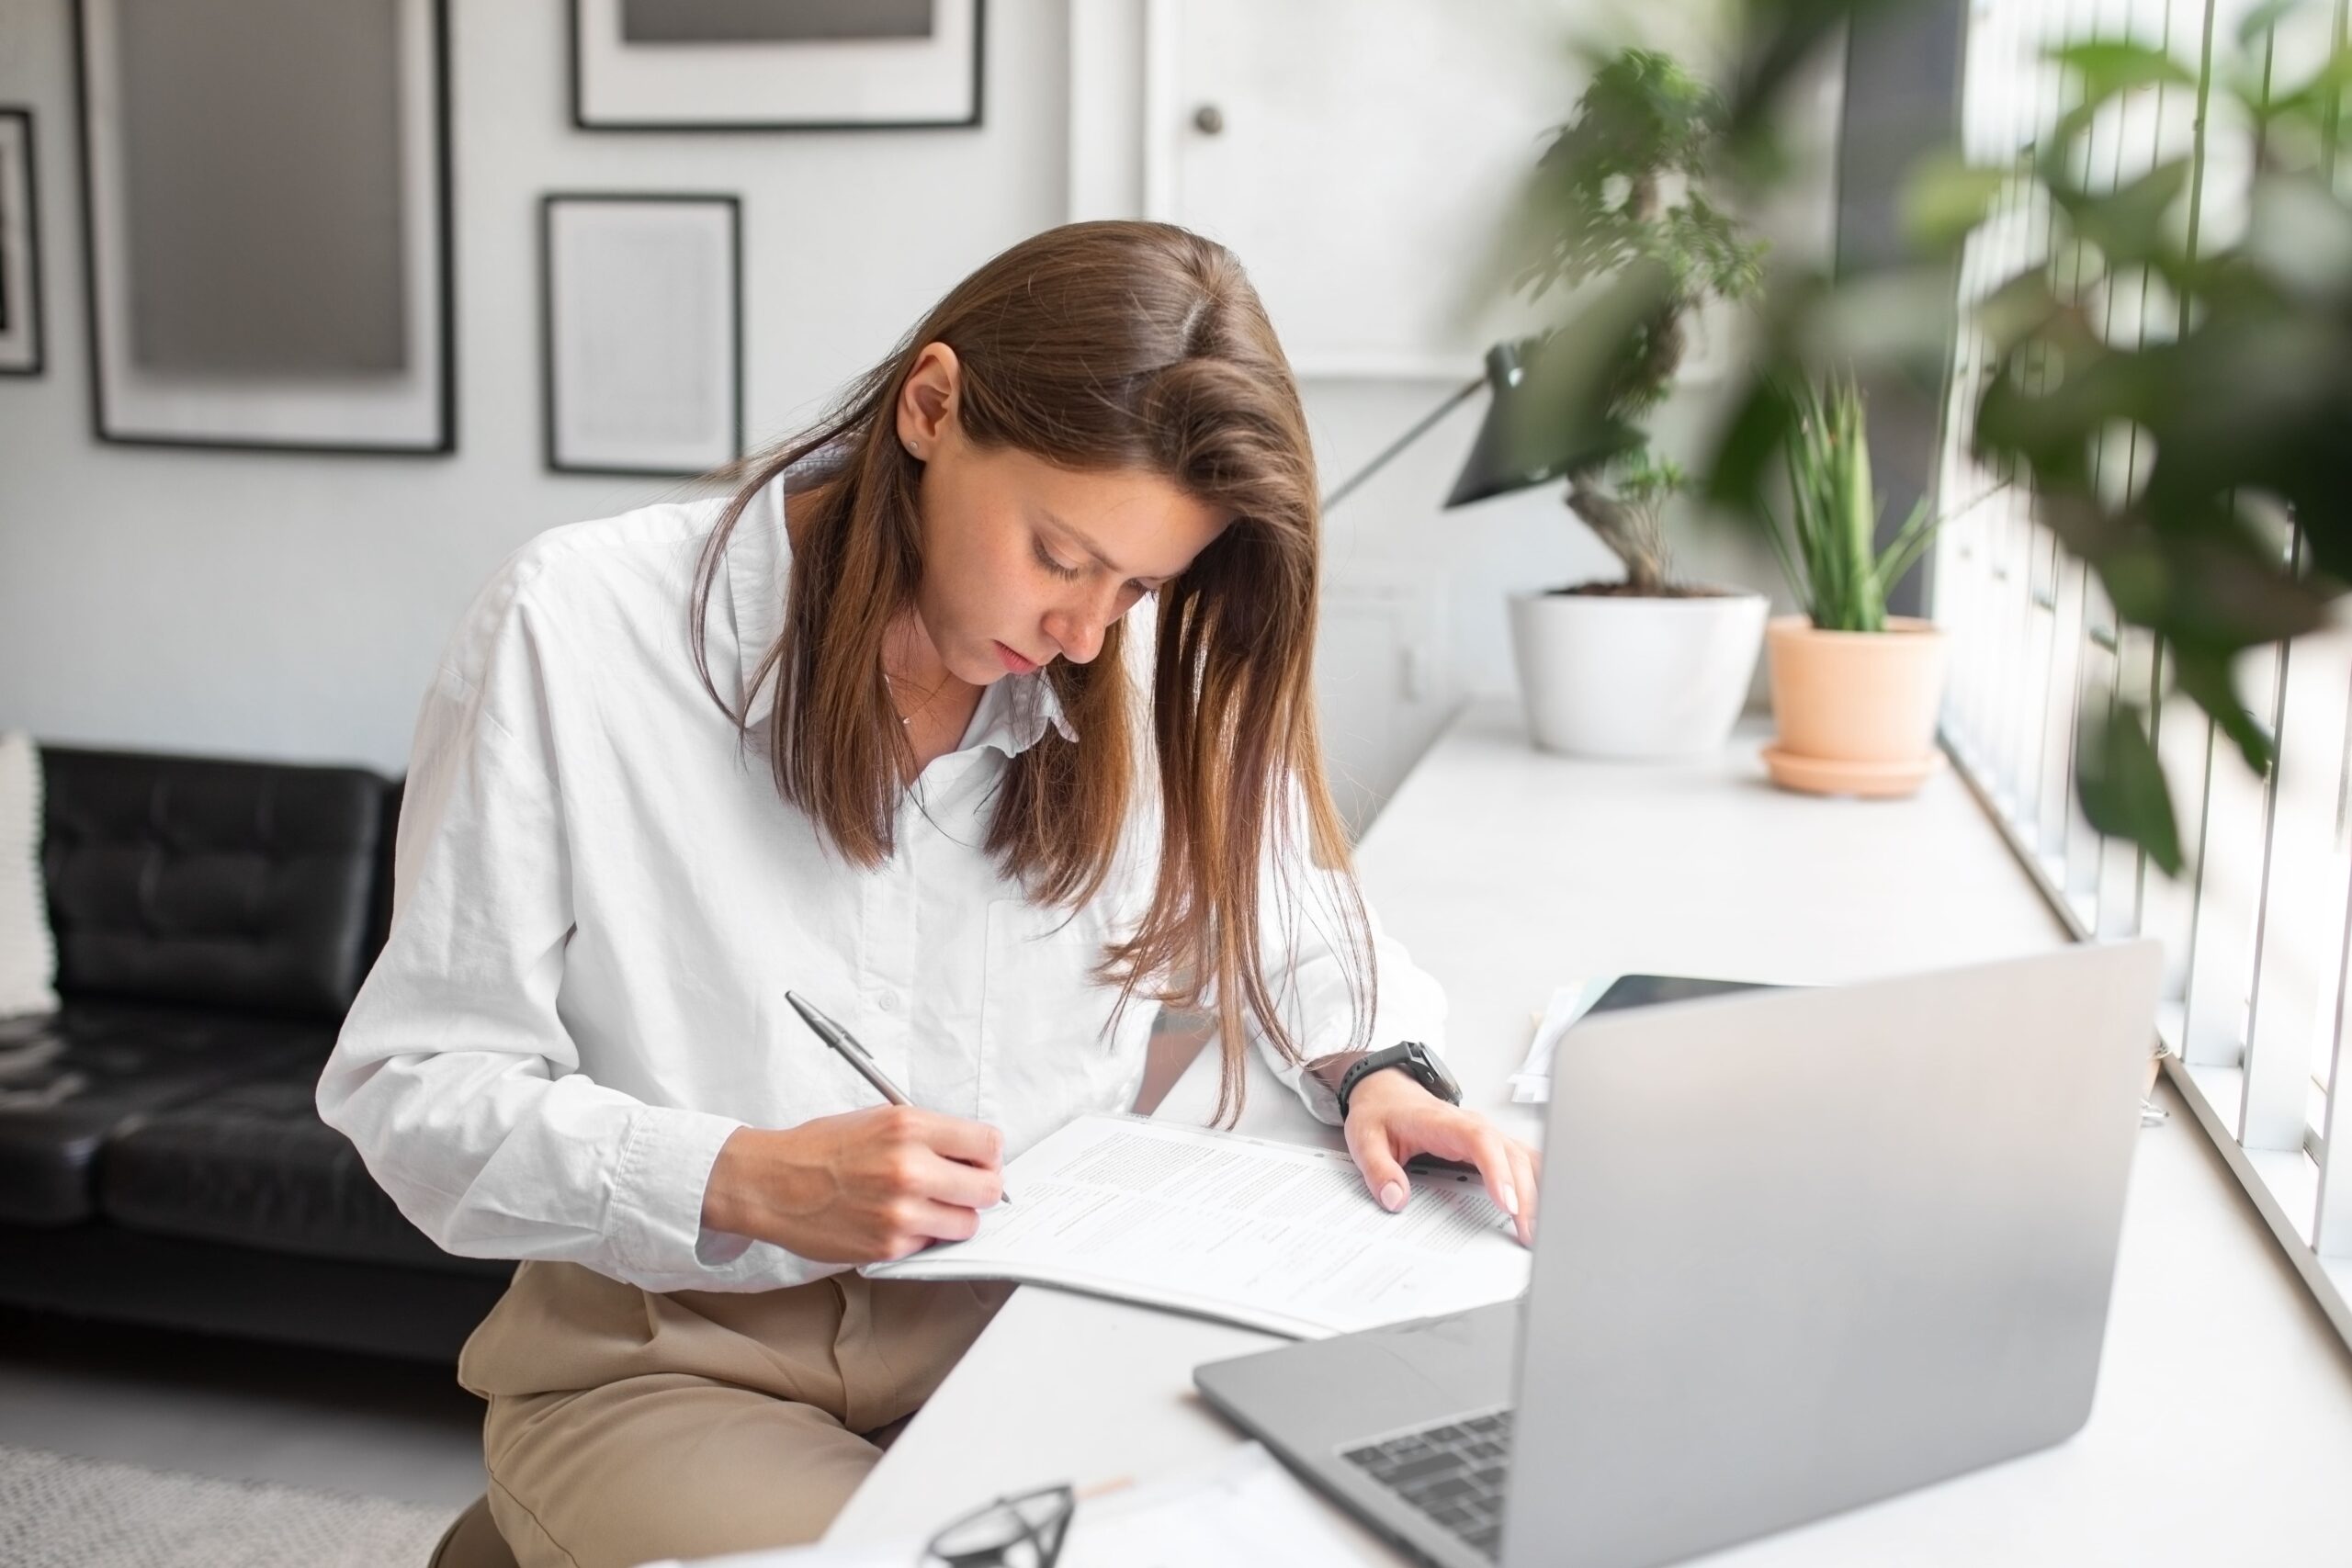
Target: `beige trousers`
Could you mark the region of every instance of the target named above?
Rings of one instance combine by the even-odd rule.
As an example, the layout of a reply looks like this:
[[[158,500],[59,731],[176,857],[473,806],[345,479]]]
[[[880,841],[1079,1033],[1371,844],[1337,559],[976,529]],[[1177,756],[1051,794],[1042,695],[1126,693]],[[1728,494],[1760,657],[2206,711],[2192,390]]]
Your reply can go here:
[[[522,1567],[601,1568],[815,1540],[880,1456],[873,1435],[910,1415],[942,1381],[1006,1298],[1010,1285],[872,1281],[849,1272],[795,1288],[758,1293],[648,1292],[575,1265],[527,1262],[461,1353],[458,1382],[490,1404],[483,1434],[491,1514]]]

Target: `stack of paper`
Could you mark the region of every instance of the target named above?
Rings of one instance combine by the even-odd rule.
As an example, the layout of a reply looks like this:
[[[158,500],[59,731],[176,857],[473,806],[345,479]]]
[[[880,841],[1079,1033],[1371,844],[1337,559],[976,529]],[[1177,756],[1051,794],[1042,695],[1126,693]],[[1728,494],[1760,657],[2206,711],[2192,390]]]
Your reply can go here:
[[[1611,1010],[1713,998],[1747,991],[1777,988],[1786,983],[1665,975],[1631,974],[1604,976],[1574,981],[1555,990],[1537,1029],[1522,1067],[1509,1079],[1514,1102],[1547,1103],[1557,1045],[1569,1028],[1596,1010]]]
[[[1472,1172],[1417,1172],[1408,1206],[1395,1214],[1379,1208],[1346,1153],[1118,1116],[1086,1116],[1059,1130],[1008,1165],[1004,1181],[1016,1201],[985,1213],[977,1236],[861,1270],[874,1278],[1017,1280],[1205,1315],[1295,1337],[1318,1337],[1510,1300],[1526,1289],[1530,1257]]]
[[[1521,1067],[1507,1080],[1514,1103],[1534,1104],[1548,1103],[1553,1057],[1557,1043],[1568,1028],[1582,1017],[1618,977],[1613,975],[1573,980],[1555,990],[1538,1026]]]

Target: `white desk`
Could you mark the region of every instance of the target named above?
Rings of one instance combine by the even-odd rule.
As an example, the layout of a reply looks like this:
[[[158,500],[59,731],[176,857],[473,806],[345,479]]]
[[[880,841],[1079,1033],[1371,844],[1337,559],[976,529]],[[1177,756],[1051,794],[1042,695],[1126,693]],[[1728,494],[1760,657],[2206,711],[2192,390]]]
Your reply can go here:
[[[1524,1136],[1537,1128],[1501,1089],[1553,985],[1573,974],[1655,970],[1832,982],[2052,946],[2063,935],[1962,784],[1946,773],[1907,803],[1826,802],[1782,794],[1765,784],[1748,732],[1717,762],[1670,767],[1583,764],[1532,752],[1510,704],[1481,704],[1464,715],[1409,777],[1360,847],[1364,886],[1387,926],[1449,988],[1449,1054],[1469,1097]],[[2352,1563],[2352,1366],[2202,1135],[2180,1109],[2167,1125],[2144,1132],[2138,1150],[2098,1399],[2089,1426],[2067,1445],[1706,1559],[1722,1568],[1781,1565]],[[1000,1493],[1049,1481],[1144,1477],[1212,1458],[1238,1438],[1193,1395],[1193,1366],[1277,1342],[1249,1331],[1030,1288],[1017,1294],[848,1506],[830,1539],[851,1541],[896,1537]],[[1325,1141],[1329,1134],[1261,1075],[1242,1124],[1261,1134]],[[1215,1056],[1204,1053],[1158,1112],[1204,1121],[1215,1095]],[[1364,1535],[1366,1562],[1399,1561]]]

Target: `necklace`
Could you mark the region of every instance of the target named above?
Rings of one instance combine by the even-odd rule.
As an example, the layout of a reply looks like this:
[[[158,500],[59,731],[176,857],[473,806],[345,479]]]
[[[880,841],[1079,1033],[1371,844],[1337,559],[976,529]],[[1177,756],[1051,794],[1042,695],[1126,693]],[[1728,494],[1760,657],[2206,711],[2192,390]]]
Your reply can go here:
[[[910,726],[912,719],[925,712],[953,676],[944,675],[942,681],[934,685],[917,706],[900,715],[901,727]],[[900,688],[900,680],[887,670],[883,671],[886,682],[894,692]]]

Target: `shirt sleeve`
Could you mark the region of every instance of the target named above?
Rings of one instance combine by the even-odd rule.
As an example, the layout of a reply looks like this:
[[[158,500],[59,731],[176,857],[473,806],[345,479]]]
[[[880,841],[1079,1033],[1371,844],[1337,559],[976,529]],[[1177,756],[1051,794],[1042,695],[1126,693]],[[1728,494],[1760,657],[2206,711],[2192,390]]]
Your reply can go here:
[[[348,1137],[400,1210],[444,1249],[461,1256],[573,1261],[650,1291],[726,1287],[711,1271],[739,1258],[752,1244],[700,1226],[703,1193],[721,1144],[741,1123],[718,1114],[645,1103],[586,1075],[557,1009],[572,922],[570,859],[554,733],[528,593],[532,577],[526,552],[496,576],[471,607],[437,671],[420,714],[397,840],[394,916],[388,942],[351,1008],[316,1091],[320,1115]]]
[[[1320,1120],[1337,1121],[1302,1084],[1304,1062],[1351,1048],[1378,1049],[1405,1041],[1420,1041],[1434,1054],[1442,1055],[1446,1003],[1442,988],[1383,927],[1369,899],[1357,900],[1351,875],[1314,864],[1302,790],[1295,777],[1284,794],[1281,831],[1270,834],[1261,867],[1260,916],[1261,974],[1301,1059],[1287,1062],[1272,1040],[1251,1023],[1252,1036],[1269,1067]],[[1357,1033],[1358,1010],[1372,1005],[1369,1032]],[[1371,973],[1364,972],[1363,953],[1373,958]]]

